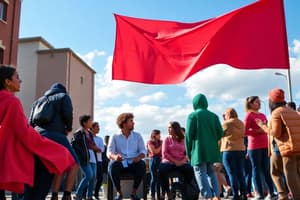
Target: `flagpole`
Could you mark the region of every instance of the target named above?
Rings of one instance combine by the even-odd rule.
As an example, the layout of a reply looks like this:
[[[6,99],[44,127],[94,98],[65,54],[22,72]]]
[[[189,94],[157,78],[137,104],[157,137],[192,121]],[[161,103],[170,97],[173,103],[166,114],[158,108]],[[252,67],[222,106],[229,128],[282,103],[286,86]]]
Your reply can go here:
[[[292,102],[292,95],[291,82],[290,69],[289,67],[287,74],[288,87],[289,101]]]
[[[281,0],[282,8],[282,12],[284,23],[284,27],[283,27],[285,31],[285,37],[284,39],[286,43],[286,48],[283,52],[287,54],[287,58],[289,58],[288,43],[287,32],[286,25],[285,12],[284,8],[285,9],[283,0]],[[289,101],[292,102],[292,95],[291,82],[290,67],[290,63],[288,59],[288,63],[289,67],[288,65],[287,78],[288,85],[289,97]]]

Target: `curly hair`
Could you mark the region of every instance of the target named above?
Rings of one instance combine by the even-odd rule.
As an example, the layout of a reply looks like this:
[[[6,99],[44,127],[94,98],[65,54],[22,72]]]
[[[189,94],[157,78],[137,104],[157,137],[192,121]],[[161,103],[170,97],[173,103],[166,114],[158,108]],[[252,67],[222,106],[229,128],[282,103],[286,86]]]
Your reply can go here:
[[[134,115],[131,113],[123,113],[119,115],[116,122],[119,128],[122,129],[124,124],[126,123],[128,119],[134,118]]]

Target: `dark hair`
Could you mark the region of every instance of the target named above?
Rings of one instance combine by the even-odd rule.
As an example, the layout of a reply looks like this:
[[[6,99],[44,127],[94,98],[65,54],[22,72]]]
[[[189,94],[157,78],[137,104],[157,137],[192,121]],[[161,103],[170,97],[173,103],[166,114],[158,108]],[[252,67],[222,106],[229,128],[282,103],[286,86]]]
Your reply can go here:
[[[296,110],[296,106],[295,102],[288,102],[286,105],[294,110]]]
[[[156,129],[155,129],[153,130],[152,130],[150,138],[152,140],[154,140],[155,136],[160,134],[160,130]]]
[[[0,90],[6,89],[5,88],[5,80],[7,79],[11,80],[13,75],[16,71],[17,70],[13,67],[5,65],[0,65]]]
[[[82,127],[84,126],[84,122],[85,123],[92,118],[91,117],[90,115],[83,115],[79,117],[79,122]]]
[[[284,102],[277,103],[273,102],[270,100],[269,101],[269,108],[271,113],[277,108],[283,106],[287,105],[286,104],[285,100]]]
[[[134,115],[131,113],[123,113],[119,115],[116,122],[119,128],[122,129],[124,124],[126,123],[128,119],[134,118]]]
[[[110,136],[108,135],[107,134],[104,138],[104,143],[107,144],[108,144]]]
[[[180,142],[183,138],[184,140],[184,135],[181,127],[179,123],[175,121],[171,121],[170,124],[172,128],[174,131],[175,136],[177,141]]]
[[[94,127],[99,126],[99,123],[97,122],[93,122],[92,124],[92,128],[96,128]]]
[[[253,104],[253,103],[256,99],[260,99],[259,98],[258,96],[250,96],[246,98],[245,105],[245,109],[247,112],[251,109],[251,105],[249,104]]]

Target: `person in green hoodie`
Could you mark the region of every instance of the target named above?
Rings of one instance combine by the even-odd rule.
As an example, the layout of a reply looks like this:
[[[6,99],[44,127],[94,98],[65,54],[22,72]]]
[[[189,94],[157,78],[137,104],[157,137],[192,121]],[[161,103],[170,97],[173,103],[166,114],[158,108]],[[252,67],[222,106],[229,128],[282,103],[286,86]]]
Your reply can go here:
[[[219,119],[217,115],[207,109],[208,103],[206,97],[202,94],[197,94],[193,99],[193,104],[194,112],[190,113],[187,120],[185,140],[186,150],[187,155],[191,162],[192,167],[193,165],[196,180],[202,197],[208,199],[213,199],[215,200],[220,199],[219,195],[220,193],[217,178],[214,170],[213,163],[217,162],[221,162],[221,154],[219,149],[218,142],[223,136],[223,130]]]

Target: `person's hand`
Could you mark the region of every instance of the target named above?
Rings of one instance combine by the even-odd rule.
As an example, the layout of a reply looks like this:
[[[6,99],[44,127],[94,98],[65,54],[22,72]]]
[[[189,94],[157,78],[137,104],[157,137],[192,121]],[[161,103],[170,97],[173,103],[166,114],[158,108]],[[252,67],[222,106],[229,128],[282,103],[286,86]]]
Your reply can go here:
[[[256,124],[261,128],[266,124],[264,123],[263,122],[261,119],[255,119]]]
[[[122,155],[118,154],[115,155],[115,160],[121,162],[123,160]]]
[[[140,161],[141,159],[138,155],[137,157],[133,158],[132,162],[133,160],[133,163],[136,163]]]

